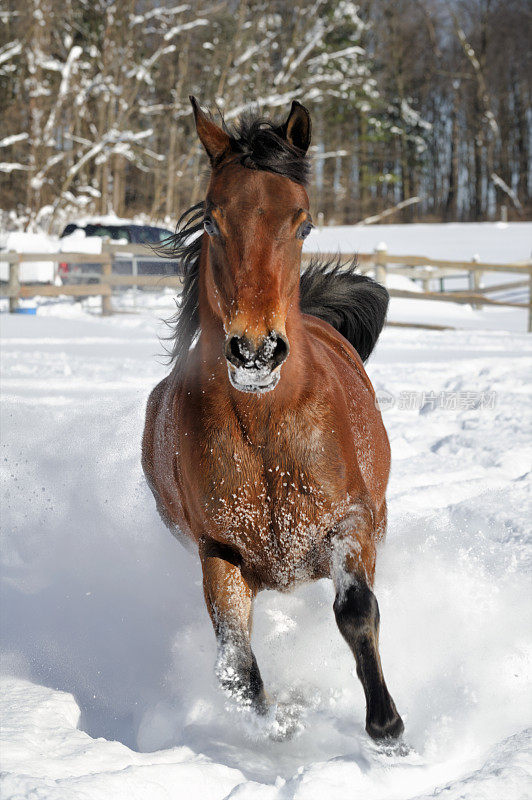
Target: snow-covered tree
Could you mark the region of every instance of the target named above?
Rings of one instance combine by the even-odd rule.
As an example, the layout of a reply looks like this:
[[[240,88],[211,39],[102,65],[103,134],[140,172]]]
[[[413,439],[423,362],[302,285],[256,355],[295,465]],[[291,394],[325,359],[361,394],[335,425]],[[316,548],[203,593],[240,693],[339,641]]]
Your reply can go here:
[[[282,117],[294,97],[305,103],[312,113],[314,170],[310,189],[313,206],[330,220],[354,222],[419,195],[421,203],[404,206],[403,220],[423,213],[451,218],[483,218],[505,202],[516,216],[530,211],[531,78],[525,0],[459,0],[451,6],[438,0],[292,0],[139,0],[6,0],[0,13],[0,207],[17,215],[19,225],[59,227],[63,220],[82,211],[128,215],[141,212],[152,218],[171,220],[201,196],[204,159],[195,134],[188,97],[191,93],[212,110],[219,109],[228,124],[245,111]]]

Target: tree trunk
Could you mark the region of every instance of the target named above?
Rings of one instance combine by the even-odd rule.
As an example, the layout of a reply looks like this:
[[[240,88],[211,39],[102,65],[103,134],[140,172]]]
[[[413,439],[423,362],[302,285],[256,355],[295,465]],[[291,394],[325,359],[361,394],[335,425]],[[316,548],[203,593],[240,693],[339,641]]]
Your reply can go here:
[[[448,190],[445,208],[445,221],[458,221],[458,192],[459,170],[459,136],[458,113],[458,103],[456,93],[453,98],[453,104],[451,122],[451,135],[450,160],[448,182]]]
[[[125,215],[125,159],[119,155],[115,155],[113,161],[113,209],[116,214],[121,217]]]
[[[514,87],[514,99],[517,122],[516,136],[518,171],[518,179],[517,190],[518,196],[523,205],[527,205],[530,200],[528,178],[529,156],[529,142],[526,105],[523,103],[522,86],[515,80]]]
[[[370,180],[370,173],[368,161],[368,123],[365,115],[361,115],[359,126],[359,218],[363,219],[371,213],[370,204],[370,194],[369,190]]]

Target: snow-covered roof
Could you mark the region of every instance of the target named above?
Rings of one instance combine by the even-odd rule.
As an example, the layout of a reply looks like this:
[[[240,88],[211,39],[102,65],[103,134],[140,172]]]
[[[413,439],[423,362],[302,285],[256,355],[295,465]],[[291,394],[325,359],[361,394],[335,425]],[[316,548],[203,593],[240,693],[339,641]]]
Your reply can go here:
[[[75,224],[81,227],[91,224],[106,225],[116,225],[114,226],[122,225],[145,225],[146,223],[133,219],[121,218],[113,214],[109,214],[105,215],[97,215],[81,217],[79,218],[70,220],[67,224]]]

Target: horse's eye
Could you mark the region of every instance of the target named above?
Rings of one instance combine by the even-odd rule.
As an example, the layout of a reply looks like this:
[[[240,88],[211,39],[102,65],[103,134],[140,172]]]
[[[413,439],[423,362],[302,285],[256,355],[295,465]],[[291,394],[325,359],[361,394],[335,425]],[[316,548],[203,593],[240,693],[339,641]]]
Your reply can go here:
[[[310,233],[313,227],[313,223],[308,220],[303,222],[299,228],[296,235],[298,239],[305,239]]]
[[[219,233],[217,224],[212,217],[204,217],[204,229],[209,236],[215,236]]]

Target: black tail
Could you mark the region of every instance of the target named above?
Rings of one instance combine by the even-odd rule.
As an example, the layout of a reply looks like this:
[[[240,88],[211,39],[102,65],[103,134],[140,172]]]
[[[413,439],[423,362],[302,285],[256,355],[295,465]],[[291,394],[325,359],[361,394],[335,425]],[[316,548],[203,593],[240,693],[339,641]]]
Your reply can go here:
[[[302,312],[315,316],[329,323],[351,343],[363,361],[367,360],[374,348],[385,322],[389,299],[388,291],[381,285],[372,279],[356,272],[356,259],[349,264],[342,264],[340,257],[334,262],[322,262],[312,260],[301,276],[300,287],[300,305]]]

